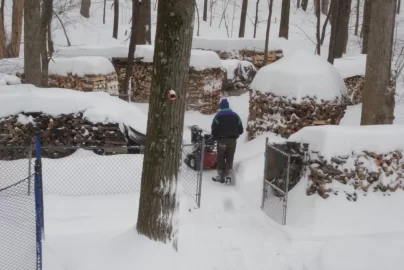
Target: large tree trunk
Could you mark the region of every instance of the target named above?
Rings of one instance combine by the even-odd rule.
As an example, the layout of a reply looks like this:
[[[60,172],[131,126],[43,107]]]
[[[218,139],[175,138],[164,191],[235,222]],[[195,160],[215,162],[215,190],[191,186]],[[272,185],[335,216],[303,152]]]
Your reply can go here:
[[[335,45],[334,58],[342,58],[343,54],[347,51],[346,50],[348,40],[349,28],[349,23],[351,7],[351,0],[340,0],[339,6],[340,12],[339,17],[337,22],[338,26],[338,30],[336,34],[336,41]]]
[[[28,1],[28,0],[24,2],[24,67],[25,79],[26,83],[35,85],[39,87],[41,84],[41,49],[40,32],[41,22],[40,1]]]
[[[394,110],[395,102],[394,98],[395,92],[395,78],[392,79],[391,68],[391,63],[392,59],[396,4],[396,0],[385,0],[381,1],[373,1],[371,15],[369,39],[371,41],[368,45],[368,49],[365,78],[366,78],[363,90],[363,100],[361,120],[361,125],[392,124],[394,119]]]
[[[113,38],[117,39],[118,38],[118,34],[119,16],[119,0],[114,0],[114,15],[113,32]]]
[[[80,13],[83,17],[88,18],[90,18],[90,14],[91,0],[82,0],[81,2],[81,6]],[[26,0],[28,1],[30,0]]]
[[[4,8],[5,4],[4,0],[1,1],[0,10],[0,58],[5,58],[6,56],[6,38],[4,20]]]
[[[339,9],[340,1],[338,0],[332,0],[331,3],[330,7],[331,11],[331,30],[329,46],[328,58],[327,61],[332,64],[334,63],[334,59],[335,59],[334,55],[335,53],[336,39],[339,25],[338,22],[340,14],[340,7]]]
[[[167,0],[159,1],[156,38],[154,53],[150,105],[148,117],[146,150],[145,149],[137,226],[137,231],[151,239],[167,243],[171,242],[177,250],[177,216],[179,208],[179,200],[177,196],[178,172],[181,161],[181,157],[185,106],[194,21],[194,9],[193,0]],[[176,91],[177,100],[172,102],[167,99],[169,89]]]
[[[48,47],[48,38],[50,39],[52,37],[48,37],[48,32],[49,34],[48,27],[50,27],[53,13],[53,0],[43,0],[42,8],[41,21],[40,33],[41,55],[42,70],[41,83],[41,87],[48,87],[48,69],[50,57]]]
[[[288,39],[289,26],[290,8],[290,0],[282,0],[282,4],[281,15],[280,24],[279,37],[282,37]]]
[[[269,6],[269,10],[267,23],[266,32],[265,42],[264,55],[264,65],[266,65],[268,61],[268,56],[269,38],[271,22],[273,7],[273,0],[270,0]]]
[[[326,15],[328,14],[329,6],[329,0],[322,0],[321,5],[322,14]]]
[[[241,17],[240,22],[239,35],[240,39],[242,36],[243,38],[245,34],[246,18],[247,16],[248,0],[243,0],[242,2]]]
[[[203,21],[207,21],[207,17],[208,5],[208,0],[204,0],[203,13]]]
[[[372,5],[372,0],[365,0],[364,9],[363,23],[362,30],[363,41],[362,50],[362,54],[367,54],[368,49],[368,45],[370,26],[371,19]]]
[[[19,57],[21,41],[22,33],[23,14],[24,8],[24,0],[14,0],[13,4],[12,21],[12,31],[10,47],[10,57]]]
[[[141,7],[142,12],[138,15],[140,16],[139,21],[139,27],[137,27],[137,37],[136,44],[142,45],[143,44],[151,44],[151,1],[149,0],[143,0]]]
[[[132,0],[132,26],[129,46],[128,55],[124,85],[123,89],[124,93],[130,93],[128,92],[132,90],[130,89],[129,88],[129,83],[132,76],[133,70],[133,65],[136,46],[137,42],[139,27],[139,25],[141,29],[141,26],[139,22],[141,19],[141,9],[143,12],[143,3],[142,3],[137,0]]]
[[[308,4],[309,0],[302,0],[301,6],[304,11],[307,11]]]
[[[256,6],[255,15],[254,28],[254,32],[253,37],[256,38],[256,34],[258,22],[258,14],[259,4],[260,0],[256,0]]]

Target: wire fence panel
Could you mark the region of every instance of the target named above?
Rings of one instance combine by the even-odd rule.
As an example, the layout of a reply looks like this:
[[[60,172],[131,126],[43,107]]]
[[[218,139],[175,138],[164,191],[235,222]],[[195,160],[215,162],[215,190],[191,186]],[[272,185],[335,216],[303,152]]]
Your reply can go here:
[[[201,186],[203,166],[202,159],[203,147],[203,143],[201,144],[193,144],[183,145],[183,149],[182,152],[183,156],[182,160],[183,160],[179,173],[180,180],[183,187],[184,193],[193,198],[200,208],[201,192]]]
[[[287,197],[289,186],[290,155],[270,145],[266,144],[265,159],[265,165],[264,180],[262,204],[261,208],[269,217],[280,224],[285,225],[286,223]]]
[[[34,186],[33,168],[29,148],[0,148],[0,269],[27,270],[35,269],[41,270],[41,251],[40,244],[41,238],[38,238],[37,231],[37,221]],[[21,159],[24,155],[27,158]]]

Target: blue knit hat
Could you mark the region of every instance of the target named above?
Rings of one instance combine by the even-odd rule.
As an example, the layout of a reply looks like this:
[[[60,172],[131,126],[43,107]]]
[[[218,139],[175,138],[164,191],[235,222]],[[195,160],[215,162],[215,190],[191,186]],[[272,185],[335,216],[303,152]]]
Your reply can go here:
[[[229,103],[227,99],[222,99],[219,104],[220,108],[222,109],[229,108]]]

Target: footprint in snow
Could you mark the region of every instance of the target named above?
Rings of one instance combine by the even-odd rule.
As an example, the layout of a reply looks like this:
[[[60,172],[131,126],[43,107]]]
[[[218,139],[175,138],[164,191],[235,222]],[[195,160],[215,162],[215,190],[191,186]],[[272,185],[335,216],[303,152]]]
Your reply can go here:
[[[235,210],[234,204],[233,203],[231,199],[229,198],[225,198],[223,201],[224,207],[227,212],[230,212]]]

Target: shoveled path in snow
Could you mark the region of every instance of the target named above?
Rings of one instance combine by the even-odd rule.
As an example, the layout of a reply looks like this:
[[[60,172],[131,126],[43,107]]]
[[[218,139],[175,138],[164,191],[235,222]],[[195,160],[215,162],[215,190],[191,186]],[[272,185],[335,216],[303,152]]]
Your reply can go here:
[[[253,209],[246,203],[233,186],[223,185],[212,181],[213,172],[206,171],[203,178],[201,209],[197,209],[192,201],[186,197],[181,198],[179,241],[179,251],[182,258],[192,261],[193,269],[227,269],[243,270],[248,269],[280,269],[279,252],[290,244],[288,237],[278,225],[274,223],[258,209]],[[133,195],[122,195],[118,196],[102,196],[73,198],[56,196],[46,197],[46,234],[44,270],[57,269],[53,264],[47,268],[47,261],[59,264],[60,269],[85,270],[93,269],[104,270],[101,250],[107,248],[111,241],[129,230],[133,230],[137,217],[138,197]],[[131,257],[137,250],[128,250],[118,255],[111,250],[110,260],[120,261],[120,270],[133,269],[135,262],[130,263]],[[128,261],[127,265],[121,262]]]

